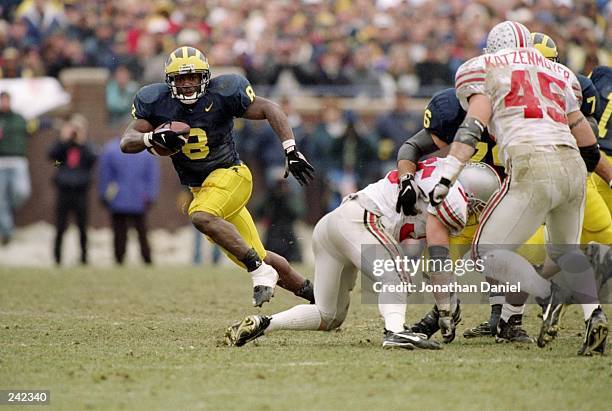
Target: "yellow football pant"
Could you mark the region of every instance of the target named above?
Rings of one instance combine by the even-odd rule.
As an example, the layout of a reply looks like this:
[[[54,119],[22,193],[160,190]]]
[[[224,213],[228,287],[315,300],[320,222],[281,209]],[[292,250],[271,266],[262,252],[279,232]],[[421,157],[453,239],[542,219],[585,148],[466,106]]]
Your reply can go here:
[[[591,241],[594,241],[605,244],[612,244],[612,191],[604,181],[600,177],[593,173],[587,180],[586,202],[585,207],[583,226],[581,237],[581,243],[586,244]]]
[[[191,188],[193,199],[190,204],[188,212],[190,215],[196,212],[206,212],[224,219],[235,226],[237,230],[248,245],[255,249],[259,257],[263,260],[266,255],[266,251],[262,243],[253,220],[246,206],[252,192],[252,176],[248,167],[243,164],[227,168],[216,169],[206,178],[201,187]],[[223,249],[224,253],[236,264],[244,268],[244,264],[231,254]]]
[[[604,201],[608,209],[610,214],[612,214],[612,191],[609,187],[607,183],[597,175],[593,173],[592,177],[599,193],[601,197]],[[612,156],[607,156],[602,152],[602,156],[606,157],[609,163],[612,163]]]
[[[517,249],[517,252],[528,260],[531,264],[540,265],[544,263],[546,252],[544,246],[535,246],[545,244],[544,229],[542,225],[533,236],[522,246]],[[466,226],[459,235],[450,237],[451,257],[455,259],[462,257],[465,253],[469,251],[475,234],[478,227],[475,217],[471,215]]]

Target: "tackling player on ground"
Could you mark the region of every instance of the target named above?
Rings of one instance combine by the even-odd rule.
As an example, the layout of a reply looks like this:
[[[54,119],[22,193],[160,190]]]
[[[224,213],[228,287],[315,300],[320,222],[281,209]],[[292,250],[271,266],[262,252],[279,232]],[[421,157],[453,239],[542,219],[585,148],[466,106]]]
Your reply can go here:
[[[308,294],[309,283],[293,270],[285,259],[264,249],[251,216],[246,207],[252,191],[252,176],[247,166],[240,161],[233,138],[233,119],[239,117],[255,120],[266,119],[279,137],[286,154],[286,177],[290,172],[303,186],[313,179],[313,168],[297,149],[291,128],[286,116],[278,105],[269,100],[256,96],[249,82],[239,74],[222,75],[212,79],[208,62],[204,54],[195,48],[184,46],[178,48],[171,53],[165,63],[166,84],[158,83],[142,87],[135,96],[132,113],[135,118],[124,133],[121,143],[122,152],[135,153],[151,147],[160,147],[174,153],[171,158],[182,184],[190,187],[193,197],[188,212],[195,227],[210,239],[223,248],[229,258],[251,274],[254,289],[253,304],[259,306],[271,298],[280,273],[280,285],[298,294]],[[180,135],[171,130],[156,132],[157,127],[170,121],[182,121],[190,126],[189,136]]]
[[[229,344],[240,346],[266,333],[278,330],[331,330],[340,326],[346,317],[350,300],[350,292],[354,286],[358,270],[370,279],[376,278],[384,285],[397,286],[411,281],[410,272],[392,270],[376,274],[374,261],[381,258],[393,261],[406,255],[400,243],[406,239],[418,240],[426,237],[430,261],[440,261],[439,267],[446,267],[449,234],[461,232],[470,214],[487,202],[500,185],[499,177],[488,165],[471,162],[462,172],[446,200],[436,207],[431,206],[424,195],[417,202],[414,216],[406,216],[396,211],[396,194],[399,183],[397,171],[389,172],[386,177],[347,197],[339,207],[322,218],[313,231],[313,249],[315,257],[315,305],[299,305],[271,316],[250,316],[228,328],[226,337]],[[383,348],[439,348],[439,344],[428,340],[427,336],[404,329],[407,293],[402,290],[386,292],[382,289],[377,289],[378,306],[385,323]],[[449,292],[433,293],[439,310],[439,323],[445,343],[450,343],[454,337],[454,324],[460,320],[459,302]],[[431,158],[419,164],[415,179],[416,188],[425,192],[430,190],[437,177],[440,158]],[[441,270],[428,272],[430,284],[441,285],[453,283],[454,272]],[[408,251],[409,256],[420,257],[423,249],[419,243],[416,250]]]

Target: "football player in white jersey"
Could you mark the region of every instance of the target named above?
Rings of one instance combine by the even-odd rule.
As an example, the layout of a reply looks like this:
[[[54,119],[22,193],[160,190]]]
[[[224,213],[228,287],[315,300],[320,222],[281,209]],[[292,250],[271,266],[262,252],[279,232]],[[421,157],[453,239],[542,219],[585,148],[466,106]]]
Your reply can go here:
[[[442,202],[466,162],[472,155],[485,127],[496,137],[500,155],[505,165],[507,177],[501,190],[489,203],[483,214],[473,245],[474,257],[484,258],[484,272],[487,277],[500,281],[520,279],[523,283],[523,291],[555,301],[556,289],[549,282],[538,276],[533,267],[522,257],[511,250],[526,241],[542,224],[546,223],[548,256],[566,273],[574,296],[580,295],[586,323],[585,339],[579,351],[582,356],[604,351],[608,328],[607,319],[598,303],[593,271],[579,248],[587,171],[597,168],[600,157],[594,134],[579,109],[581,96],[580,86],[574,74],[563,65],[547,60],[540,52],[530,46],[530,33],[521,23],[506,21],[495,26],[488,35],[485,53],[466,62],[458,70],[455,80],[456,94],[467,113],[441,169],[440,180],[429,194],[431,205]],[[519,320],[524,308],[519,298],[513,301],[516,305],[505,304],[497,329],[496,341],[510,341],[526,334]]]
[[[230,345],[240,346],[266,333],[278,330],[331,330],[340,327],[347,315],[351,292],[355,283],[358,270],[370,278],[381,277],[375,271],[374,259],[394,260],[405,255],[401,242],[407,238],[418,239],[426,238],[430,260],[448,259],[448,234],[461,232],[470,212],[478,211],[501,185],[495,170],[484,164],[470,163],[459,178],[450,188],[445,200],[434,208],[423,194],[417,204],[418,213],[413,216],[406,216],[396,211],[396,203],[399,180],[397,170],[388,173],[384,178],[356,193],[347,196],[339,207],[322,218],[315,227],[313,234],[313,249],[315,256],[315,272],[314,277],[315,305],[299,305],[271,316],[252,315],[228,328],[226,338]],[[407,292],[378,293],[379,310],[385,321],[384,347],[439,349],[439,343],[428,340],[426,335],[414,333],[404,328]],[[434,297],[440,310],[440,325],[445,342],[450,342],[454,336],[454,323],[451,313],[459,313],[456,298],[450,293],[435,293]],[[420,163],[415,178],[418,189],[429,193],[438,179],[440,159],[432,158]],[[382,274],[382,284],[394,286],[410,283],[409,274],[401,269],[388,271]],[[431,284],[448,284],[453,278],[453,272],[435,271],[428,273]],[[376,253],[364,253],[363,245],[378,244]],[[421,256],[421,246],[417,255]]]

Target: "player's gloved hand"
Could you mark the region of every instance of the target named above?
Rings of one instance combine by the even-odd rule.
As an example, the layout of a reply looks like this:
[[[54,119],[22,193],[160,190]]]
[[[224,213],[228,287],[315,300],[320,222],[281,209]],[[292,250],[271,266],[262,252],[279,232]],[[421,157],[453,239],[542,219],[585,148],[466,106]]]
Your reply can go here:
[[[188,133],[182,133],[180,134],[170,129],[163,128],[163,129],[158,130],[144,134],[144,139],[145,145],[149,147],[155,145],[173,151],[177,151],[181,149],[183,145],[187,143],[188,139]]]
[[[451,181],[445,177],[441,177],[439,181],[429,193],[429,201],[432,206],[436,207],[443,202],[449,191],[451,183]]]
[[[396,212],[400,213],[401,212],[408,216],[413,216],[418,214],[418,210],[416,210],[416,204],[418,196],[417,188],[414,175],[409,173],[401,177],[400,181],[398,197],[396,205]]]
[[[296,150],[296,146],[294,145],[285,148],[286,161],[285,164],[286,165],[284,178],[287,178],[290,172],[301,185],[308,185],[312,180],[314,176],[314,169],[310,163],[306,159],[303,154]]]

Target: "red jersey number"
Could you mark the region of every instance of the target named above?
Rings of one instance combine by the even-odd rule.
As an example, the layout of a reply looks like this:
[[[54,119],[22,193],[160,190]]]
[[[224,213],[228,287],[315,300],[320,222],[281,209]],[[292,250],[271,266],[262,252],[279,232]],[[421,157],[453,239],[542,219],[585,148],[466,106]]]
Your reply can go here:
[[[505,96],[504,101],[506,107],[524,107],[524,118],[543,118],[542,103],[535,94],[529,74],[526,70],[516,70],[512,72],[510,92]],[[563,124],[567,124],[567,118],[564,111],[566,107],[564,98],[562,94],[565,84],[562,80],[557,79],[543,72],[537,72],[538,88],[547,101],[544,103],[551,103],[551,105],[544,105],[548,116],[555,121]],[[560,90],[558,91],[553,90],[553,85]]]

